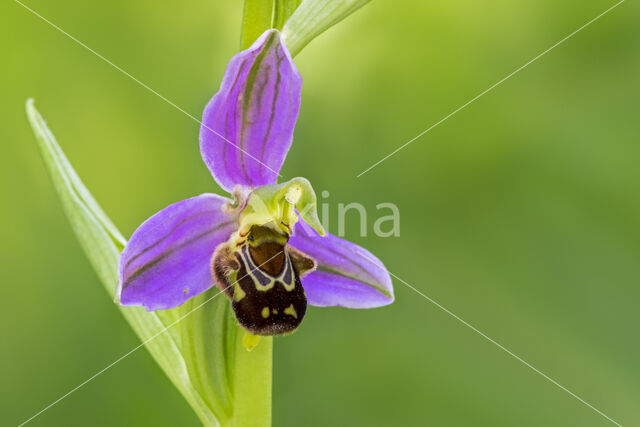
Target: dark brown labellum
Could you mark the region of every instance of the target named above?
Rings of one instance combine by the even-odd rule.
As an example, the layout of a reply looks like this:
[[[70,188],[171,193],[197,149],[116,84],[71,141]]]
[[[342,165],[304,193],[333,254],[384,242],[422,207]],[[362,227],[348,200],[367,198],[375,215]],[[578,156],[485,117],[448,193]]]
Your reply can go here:
[[[306,297],[299,276],[315,268],[314,261],[285,243],[280,239],[265,239],[263,235],[256,239],[253,235],[259,233],[253,233],[233,249],[228,246],[218,248],[212,260],[212,270],[218,286],[231,299],[234,312],[240,325],[255,335],[275,335],[293,332],[301,323],[306,312]]]

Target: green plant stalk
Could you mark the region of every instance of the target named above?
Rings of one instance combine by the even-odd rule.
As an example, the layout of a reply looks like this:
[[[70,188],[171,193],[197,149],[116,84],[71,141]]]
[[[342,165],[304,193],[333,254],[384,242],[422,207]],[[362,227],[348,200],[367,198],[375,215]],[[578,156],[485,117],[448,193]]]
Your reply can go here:
[[[272,18],[274,6],[274,0],[245,0],[242,24],[241,37],[241,50],[247,49],[265,31],[272,27]]]
[[[288,19],[294,12],[303,0],[275,0],[274,3],[272,25],[272,27],[281,30]]]
[[[237,427],[271,427],[272,378],[272,363],[273,337],[262,337],[257,346],[251,351],[247,351],[241,342],[246,330],[236,325],[235,354],[235,367],[233,375],[233,400],[234,404],[233,419],[230,425]]]
[[[268,29],[273,28],[282,30],[286,22],[299,6],[302,0],[245,0],[243,15],[241,41],[241,50],[248,48],[262,34]]]

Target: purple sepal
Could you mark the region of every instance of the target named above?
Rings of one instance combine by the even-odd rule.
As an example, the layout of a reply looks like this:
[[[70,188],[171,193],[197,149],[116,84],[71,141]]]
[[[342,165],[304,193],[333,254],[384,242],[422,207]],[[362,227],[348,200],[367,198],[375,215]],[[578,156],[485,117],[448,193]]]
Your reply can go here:
[[[302,80],[277,30],[268,30],[248,49],[237,54],[230,61],[226,69],[220,89],[205,107],[200,133],[200,148],[204,161],[219,185],[230,193],[237,184],[253,187],[275,183],[280,169],[291,144],[300,105]]]
[[[301,279],[309,304],[316,306],[339,306],[351,308],[371,308],[390,304],[394,299],[392,281],[382,262],[365,249],[355,244],[330,234],[322,237],[301,220],[296,226],[294,234],[289,240],[289,244],[315,259],[318,265],[316,270]]]
[[[237,217],[226,213],[222,207],[231,200],[214,194],[204,194],[172,204],[155,214],[138,227],[131,237],[123,251],[120,259],[118,296],[122,305],[142,305],[148,310],[169,309],[179,306],[192,297],[205,291],[214,285],[210,270],[210,259],[216,247],[228,239],[237,226]]]

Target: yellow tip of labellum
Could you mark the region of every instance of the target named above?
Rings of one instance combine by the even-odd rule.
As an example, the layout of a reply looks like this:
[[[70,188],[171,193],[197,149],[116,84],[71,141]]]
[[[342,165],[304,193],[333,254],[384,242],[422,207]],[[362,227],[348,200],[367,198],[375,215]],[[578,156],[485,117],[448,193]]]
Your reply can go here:
[[[258,344],[260,342],[261,336],[250,334],[252,333],[246,332],[245,333],[242,340],[243,344],[243,345],[248,352],[252,351]]]

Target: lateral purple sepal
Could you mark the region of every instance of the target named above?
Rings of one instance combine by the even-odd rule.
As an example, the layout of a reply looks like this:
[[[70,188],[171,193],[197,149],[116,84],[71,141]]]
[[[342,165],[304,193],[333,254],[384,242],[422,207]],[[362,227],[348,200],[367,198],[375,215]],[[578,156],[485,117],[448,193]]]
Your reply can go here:
[[[136,305],[143,306],[148,310],[169,309],[179,306],[187,300],[205,291],[214,285],[210,270],[210,259],[216,247],[228,239],[237,226],[237,217],[226,213],[223,206],[231,200],[214,194],[203,194],[173,204],[152,216],[136,229],[123,251],[120,260],[118,293],[121,305]]]
[[[229,61],[220,89],[205,108],[200,133],[200,146],[203,159],[219,185],[230,193],[237,184],[253,187],[275,183],[292,141],[293,133],[300,106],[302,80],[277,30],[268,30],[248,49],[237,54]]]
[[[362,247],[333,235],[328,234],[324,237],[319,236],[314,230],[301,220],[296,226],[294,234],[289,240],[289,244],[315,259],[318,265],[316,270],[302,278],[302,283],[306,293],[309,304],[316,306],[339,306],[351,308],[371,308],[390,304],[394,299],[392,282],[387,270],[379,259]]]

